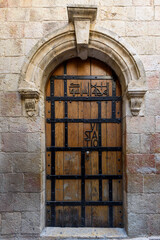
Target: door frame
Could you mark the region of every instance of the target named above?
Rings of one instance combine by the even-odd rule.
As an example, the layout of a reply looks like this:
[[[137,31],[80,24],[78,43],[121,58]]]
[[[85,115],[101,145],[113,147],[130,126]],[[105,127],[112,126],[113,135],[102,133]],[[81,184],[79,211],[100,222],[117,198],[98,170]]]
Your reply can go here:
[[[45,208],[45,181],[44,174],[45,164],[44,155],[45,151],[44,108],[45,96],[44,91],[46,83],[51,72],[62,62],[66,60],[77,56],[74,25],[69,24],[64,28],[59,30],[51,34],[39,41],[36,45],[30,52],[26,58],[22,67],[18,90],[22,98],[23,113],[25,117],[32,116],[39,116],[42,126],[40,133],[41,135],[41,164],[43,171],[41,172],[42,184],[42,190],[39,195],[40,199],[41,199],[39,209],[41,217],[40,226],[40,233],[45,227],[45,222],[44,218]],[[107,64],[115,71],[119,78],[121,83],[123,100],[122,99],[123,108],[122,112],[123,116],[123,129],[122,133],[123,139],[123,164],[124,168],[123,173],[125,177],[127,171],[126,166],[126,148],[128,148],[131,143],[126,140],[127,131],[126,130],[126,120],[128,116],[136,115],[140,114],[142,116],[144,115],[142,102],[146,89],[145,83],[146,81],[145,73],[143,65],[141,61],[133,49],[121,38],[112,32],[95,25],[90,32],[88,52],[88,56],[98,59]],[[124,178],[124,185],[123,189],[124,193],[124,200],[123,198],[125,215],[124,222],[126,231],[129,233],[130,227],[132,223],[128,218],[129,213],[127,188],[129,183]]]

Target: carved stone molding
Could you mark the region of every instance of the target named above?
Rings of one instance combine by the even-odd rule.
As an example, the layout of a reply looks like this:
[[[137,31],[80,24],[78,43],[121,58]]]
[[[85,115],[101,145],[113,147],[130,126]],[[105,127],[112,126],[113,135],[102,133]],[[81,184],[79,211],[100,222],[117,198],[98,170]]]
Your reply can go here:
[[[130,102],[130,106],[131,112],[133,116],[138,116],[141,109],[141,107],[145,93],[146,93],[146,89],[142,89],[136,90],[138,89],[130,89],[132,90],[128,90],[127,93],[128,98]]]
[[[31,90],[31,89],[27,91],[26,88],[25,90],[21,90],[19,91],[21,95],[22,100],[24,101],[23,104],[23,108],[24,114],[28,115],[29,117],[36,116],[38,113],[38,108],[37,104],[38,106],[39,92],[37,91]]]
[[[73,22],[74,23],[76,39],[77,51],[79,57],[83,60],[87,59],[88,55],[89,33],[90,35],[90,23],[96,19],[97,11],[97,7],[93,6],[87,7],[78,6],[78,5],[76,6],[70,6],[67,8],[68,12],[68,14],[69,22]]]

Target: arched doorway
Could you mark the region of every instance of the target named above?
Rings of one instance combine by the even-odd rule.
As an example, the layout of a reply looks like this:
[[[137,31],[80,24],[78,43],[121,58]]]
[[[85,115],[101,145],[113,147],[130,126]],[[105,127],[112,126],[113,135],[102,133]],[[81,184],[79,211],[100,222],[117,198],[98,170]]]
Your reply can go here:
[[[123,227],[122,198],[122,164],[121,115],[121,87],[118,79],[110,67],[98,60],[89,57],[86,61],[75,58],[64,62],[54,71],[46,85],[46,172],[47,176],[46,184],[47,226],[68,227]]]

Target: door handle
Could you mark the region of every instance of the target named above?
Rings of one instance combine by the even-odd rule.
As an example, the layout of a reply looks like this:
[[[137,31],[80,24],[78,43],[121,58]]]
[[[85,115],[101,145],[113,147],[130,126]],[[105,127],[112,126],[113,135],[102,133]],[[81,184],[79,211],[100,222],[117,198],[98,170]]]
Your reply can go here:
[[[90,153],[89,151],[86,151],[86,159],[88,162]]]

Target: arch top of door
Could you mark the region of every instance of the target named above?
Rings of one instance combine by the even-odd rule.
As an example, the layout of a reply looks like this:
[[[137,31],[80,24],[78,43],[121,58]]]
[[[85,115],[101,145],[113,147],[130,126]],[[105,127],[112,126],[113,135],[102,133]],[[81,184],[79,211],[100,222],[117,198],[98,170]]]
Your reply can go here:
[[[22,68],[19,83],[19,88],[18,90],[25,102],[25,108],[27,113],[34,116],[35,104],[40,95],[44,94],[45,85],[50,74],[59,64],[68,59],[79,56],[77,47],[76,28],[71,21],[66,27],[46,36],[35,45],[26,58]],[[130,107],[133,115],[138,115],[140,110],[144,95],[146,91],[146,84],[145,86],[146,79],[144,67],[136,52],[125,40],[114,33],[106,29],[100,27],[96,24],[91,22],[89,29],[89,34],[87,48],[87,56],[101,60],[113,69],[119,78],[122,89],[122,94],[127,96],[130,101]]]

